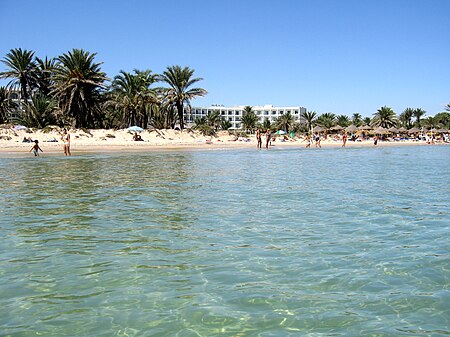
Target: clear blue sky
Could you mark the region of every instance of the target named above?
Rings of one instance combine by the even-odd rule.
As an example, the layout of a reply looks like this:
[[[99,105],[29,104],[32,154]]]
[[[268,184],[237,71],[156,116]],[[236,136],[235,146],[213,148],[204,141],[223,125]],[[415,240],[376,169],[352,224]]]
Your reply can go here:
[[[0,59],[12,48],[33,49],[39,57],[55,57],[76,47],[97,53],[96,61],[103,62],[102,69],[112,79],[120,70],[149,69],[160,74],[168,65],[188,66],[195,69],[195,75],[205,78],[199,85],[209,91],[207,97],[194,100],[192,105],[299,105],[320,113],[328,112],[350,115],[357,112],[370,117],[380,106],[391,106],[398,115],[407,107],[424,108],[429,116],[444,111],[444,105],[450,103],[450,0],[235,0],[188,0],[154,1],[136,0],[118,1],[82,0],[22,1],[0,0]]]

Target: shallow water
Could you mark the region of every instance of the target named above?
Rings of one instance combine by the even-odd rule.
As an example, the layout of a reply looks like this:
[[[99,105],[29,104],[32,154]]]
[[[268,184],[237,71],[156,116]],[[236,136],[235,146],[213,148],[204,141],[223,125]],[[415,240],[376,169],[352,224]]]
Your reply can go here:
[[[4,156],[0,158],[0,283],[0,336],[325,336],[442,336],[450,334],[450,255],[449,218],[450,146],[338,149],[296,149],[164,152],[158,153],[87,154],[70,157],[50,156],[37,158]]]

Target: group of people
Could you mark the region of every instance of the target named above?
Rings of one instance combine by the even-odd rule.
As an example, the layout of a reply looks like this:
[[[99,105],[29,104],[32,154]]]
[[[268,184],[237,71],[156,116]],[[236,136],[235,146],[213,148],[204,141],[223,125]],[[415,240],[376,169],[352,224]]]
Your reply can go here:
[[[71,156],[70,145],[70,134],[67,129],[64,129],[61,139],[63,143],[63,147],[64,155],[67,156]],[[33,152],[35,156],[39,156],[39,151],[43,152],[39,145],[39,141],[38,140],[34,140],[34,144],[30,150],[29,152]],[[30,137],[27,141],[31,141]]]
[[[272,138],[272,134],[270,130],[271,129],[267,129],[265,133],[265,146],[267,150],[271,144]],[[262,148],[262,133],[260,128],[258,128],[256,132],[257,146],[258,150]]]

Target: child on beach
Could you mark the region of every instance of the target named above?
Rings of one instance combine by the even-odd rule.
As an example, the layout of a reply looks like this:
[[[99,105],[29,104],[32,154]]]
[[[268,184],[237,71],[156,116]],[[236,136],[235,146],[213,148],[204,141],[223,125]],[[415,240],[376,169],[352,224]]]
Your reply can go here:
[[[43,152],[43,150],[39,147],[38,140],[33,141],[35,142],[35,143],[32,148],[31,148],[29,152],[33,151],[34,155],[35,156],[39,156],[39,151]]]

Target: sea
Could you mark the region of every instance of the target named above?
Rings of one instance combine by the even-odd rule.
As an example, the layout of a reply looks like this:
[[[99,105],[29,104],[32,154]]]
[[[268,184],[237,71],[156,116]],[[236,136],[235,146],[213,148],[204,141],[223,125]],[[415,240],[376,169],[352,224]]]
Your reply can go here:
[[[0,154],[0,336],[174,336],[179,337],[240,336],[450,336],[450,146],[439,146],[419,146],[309,149],[297,148],[192,150],[139,152],[75,153],[72,157],[43,153],[38,159],[29,154]]]

